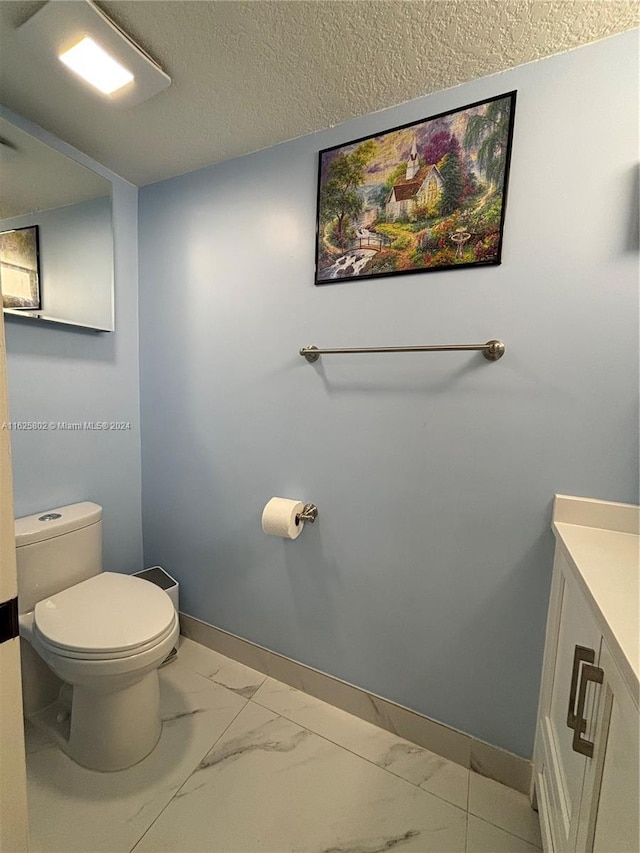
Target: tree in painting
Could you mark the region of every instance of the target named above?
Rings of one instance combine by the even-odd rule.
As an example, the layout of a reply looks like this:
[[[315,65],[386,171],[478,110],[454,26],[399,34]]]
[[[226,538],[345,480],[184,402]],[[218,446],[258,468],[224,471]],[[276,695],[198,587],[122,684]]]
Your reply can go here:
[[[439,209],[441,213],[447,215],[452,213],[459,207],[462,200],[464,185],[464,174],[460,156],[460,147],[455,135],[450,141],[447,151],[438,162],[439,170],[443,180],[442,197]]]
[[[465,132],[465,146],[470,149],[477,148],[477,162],[479,168],[494,189],[504,177],[507,149],[508,131],[510,115],[510,102],[506,100],[492,101],[484,113],[470,116]]]
[[[344,248],[347,241],[346,226],[360,215],[364,206],[364,199],[358,192],[359,187],[365,182],[365,167],[375,152],[375,144],[371,139],[356,148],[352,153],[339,155],[328,166],[328,178],[323,187],[320,203],[320,218],[325,224],[335,222],[335,239],[339,246]]]

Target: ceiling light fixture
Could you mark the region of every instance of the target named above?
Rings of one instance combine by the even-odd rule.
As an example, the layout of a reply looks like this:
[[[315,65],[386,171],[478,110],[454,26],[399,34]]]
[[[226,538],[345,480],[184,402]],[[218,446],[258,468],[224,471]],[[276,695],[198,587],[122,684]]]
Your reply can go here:
[[[100,92],[107,102],[117,107],[131,107],[146,100],[169,86],[172,80],[150,56],[112,21],[90,0],[77,0],[73,2],[59,2],[50,0],[16,30],[14,39],[38,62],[42,73],[64,74],[61,62],[93,88],[87,91]]]
[[[134,75],[106,52],[90,36],[86,36],[71,48],[59,55],[59,59],[68,67],[104,94],[110,95],[134,80]]]

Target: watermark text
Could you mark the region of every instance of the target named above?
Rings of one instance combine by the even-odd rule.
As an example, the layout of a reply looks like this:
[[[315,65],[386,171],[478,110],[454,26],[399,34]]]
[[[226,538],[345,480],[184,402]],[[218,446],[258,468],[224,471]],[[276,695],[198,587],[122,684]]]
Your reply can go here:
[[[55,421],[14,421],[0,423],[0,430],[20,432],[59,431],[122,431],[131,430],[131,423],[127,421],[79,421],[75,422]]]

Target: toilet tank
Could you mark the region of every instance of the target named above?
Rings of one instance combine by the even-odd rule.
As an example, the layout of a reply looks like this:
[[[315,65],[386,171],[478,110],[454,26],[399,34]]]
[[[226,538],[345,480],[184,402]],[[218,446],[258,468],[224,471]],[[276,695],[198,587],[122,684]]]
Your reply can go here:
[[[92,502],[82,502],[16,519],[15,526],[19,613],[31,612],[37,602],[102,572],[102,507]]]

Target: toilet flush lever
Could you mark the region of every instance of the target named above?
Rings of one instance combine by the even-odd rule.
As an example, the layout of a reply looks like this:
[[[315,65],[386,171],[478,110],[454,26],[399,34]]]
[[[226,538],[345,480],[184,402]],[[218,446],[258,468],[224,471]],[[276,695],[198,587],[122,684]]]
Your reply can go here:
[[[306,521],[313,523],[318,515],[318,511],[317,507],[313,504],[305,504],[301,513],[296,514],[296,524]]]
[[[39,521],[48,521],[55,520],[61,518],[61,513],[50,512],[52,513],[47,513],[43,515],[38,518]]]

